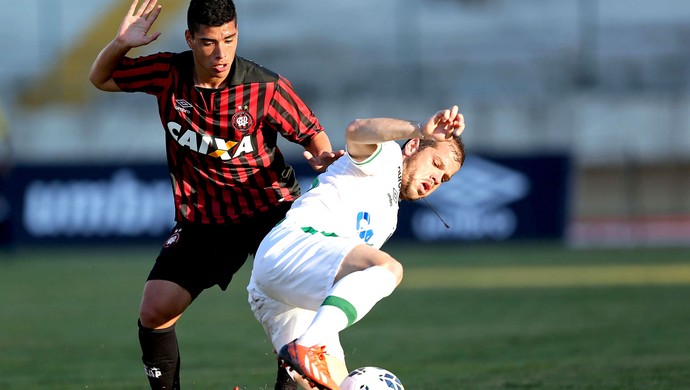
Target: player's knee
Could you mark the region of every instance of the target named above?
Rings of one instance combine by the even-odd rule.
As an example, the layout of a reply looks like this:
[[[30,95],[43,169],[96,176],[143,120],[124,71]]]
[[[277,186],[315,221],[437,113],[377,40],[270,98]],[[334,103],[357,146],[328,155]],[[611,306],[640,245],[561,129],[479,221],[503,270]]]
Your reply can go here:
[[[402,264],[390,256],[389,259],[384,263],[380,265],[385,268],[395,275],[398,285],[402,281],[403,275],[403,268]]]
[[[393,274],[396,277],[398,285],[401,282],[403,274],[403,268],[400,263],[387,253],[368,246],[363,244],[356,247],[349,253],[347,254],[342,263],[334,282],[338,281],[343,277],[353,272],[361,271],[376,266],[384,268]]]
[[[163,328],[170,326],[174,323],[175,316],[168,313],[152,305],[141,304],[139,312],[139,318],[141,323],[144,327],[152,329]]]
[[[151,308],[146,306],[142,305],[139,311],[139,318],[141,325],[147,328],[153,329],[161,325],[161,318],[159,313]]]
[[[403,273],[403,265],[399,262],[389,254],[385,252],[381,251],[377,251],[376,255],[370,262],[369,266],[379,266],[384,268],[390,272],[396,277],[397,285],[402,281]]]

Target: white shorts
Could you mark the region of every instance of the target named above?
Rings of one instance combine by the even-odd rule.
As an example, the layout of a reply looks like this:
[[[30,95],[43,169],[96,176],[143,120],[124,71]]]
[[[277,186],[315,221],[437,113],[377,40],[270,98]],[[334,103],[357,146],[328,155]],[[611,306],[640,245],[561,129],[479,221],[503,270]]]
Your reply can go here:
[[[311,323],[317,310],[329,293],[344,257],[356,246],[363,243],[359,240],[325,236],[318,232],[312,234],[304,232],[300,227],[277,225],[263,240],[254,258],[251,278],[247,288],[249,304],[255,316],[271,339],[276,350],[303,334]],[[335,341],[327,345],[328,354],[344,359],[340,343]]]

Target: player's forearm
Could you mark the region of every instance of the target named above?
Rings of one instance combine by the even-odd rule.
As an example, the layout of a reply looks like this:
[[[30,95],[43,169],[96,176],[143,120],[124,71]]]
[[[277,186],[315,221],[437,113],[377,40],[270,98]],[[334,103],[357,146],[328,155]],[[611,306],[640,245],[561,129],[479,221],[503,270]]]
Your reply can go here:
[[[316,156],[320,156],[324,152],[332,152],[332,147],[329,138],[326,133],[322,131],[317,134],[313,137],[311,141],[304,149],[308,151],[313,154],[312,155]]]
[[[93,85],[99,89],[106,91],[121,91],[112,78],[114,72],[131,47],[123,45],[116,40],[113,40],[99,53],[91,67],[89,75],[89,79]]]
[[[393,140],[405,140],[411,138],[417,138],[422,136],[420,127],[418,122],[391,118],[371,118],[367,119],[356,119],[347,126],[346,131],[346,139],[348,146],[355,144],[376,144]]]
[[[419,123],[411,121],[391,118],[371,118],[367,119],[356,119],[347,126],[346,131],[346,144],[349,155],[356,160],[362,160],[367,158],[376,151],[377,145],[383,142],[395,140],[403,140],[422,136]]]

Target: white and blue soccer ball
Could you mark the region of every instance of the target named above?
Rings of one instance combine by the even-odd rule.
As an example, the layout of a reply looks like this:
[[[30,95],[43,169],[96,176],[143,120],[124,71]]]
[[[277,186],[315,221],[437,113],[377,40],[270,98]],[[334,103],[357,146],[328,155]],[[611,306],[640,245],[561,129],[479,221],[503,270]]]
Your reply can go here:
[[[401,382],[396,375],[385,369],[377,367],[368,366],[356,369],[349,373],[340,386],[342,390],[405,390]]]

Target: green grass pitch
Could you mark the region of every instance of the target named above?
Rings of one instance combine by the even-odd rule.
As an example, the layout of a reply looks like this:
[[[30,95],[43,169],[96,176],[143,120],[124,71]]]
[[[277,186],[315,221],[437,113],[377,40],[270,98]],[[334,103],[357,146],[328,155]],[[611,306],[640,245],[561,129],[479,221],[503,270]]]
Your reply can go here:
[[[690,248],[569,250],[550,244],[510,245],[456,246],[397,245],[385,248],[405,265],[405,280],[393,294],[379,303],[366,318],[341,334],[350,369],[370,365],[385,367],[398,375],[408,390],[464,389],[690,389]],[[154,248],[84,248],[19,249],[0,253],[0,389],[145,389],[147,384],[140,361],[136,321],[142,285],[158,249]],[[182,359],[182,386],[187,389],[273,389],[275,358],[259,324],[255,321],[247,305],[245,288],[250,267],[247,263],[226,293],[214,288],[202,294],[179,321],[177,327]]]

